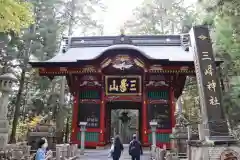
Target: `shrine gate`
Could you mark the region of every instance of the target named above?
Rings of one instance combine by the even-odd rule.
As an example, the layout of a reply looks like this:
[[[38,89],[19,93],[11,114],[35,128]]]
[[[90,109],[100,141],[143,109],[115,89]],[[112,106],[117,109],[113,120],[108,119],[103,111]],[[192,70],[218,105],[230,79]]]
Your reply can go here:
[[[66,76],[70,90],[74,98],[72,121],[71,143],[75,143],[80,144],[80,134],[79,121],[87,121],[86,142],[86,147],[104,146],[110,142],[110,111],[117,108],[124,109],[138,109],[140,114],[138,127],[139,131],[139,139],[145,147],[151,145],[151,132],[149,123],[152,119],[158,122],[157,131],[157,145],[170,147],[170,135],[175,124],[175,120],[174,116],[176,99],[180,96],[184,87],[186,76],[195,76],[194,61],[194,53],[189,51],[189,34],[177,35],[129,36],[122,34],[119,36],[80,37],[67,37],[63,39],[64,44],[59,52],[62,52],[51,59],[44,62],[33,62],[29,63],[35,68],[38,68],[40,76],[46,76],[50,77],[57,76]]]

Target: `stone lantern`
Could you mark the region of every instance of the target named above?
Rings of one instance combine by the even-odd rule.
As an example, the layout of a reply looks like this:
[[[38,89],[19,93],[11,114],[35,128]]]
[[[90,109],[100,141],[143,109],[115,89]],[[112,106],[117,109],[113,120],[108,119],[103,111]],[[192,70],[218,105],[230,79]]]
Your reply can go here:
[[[81,145],[80,154],[83,155],[84,155],[85,145],[85,134],[86,130],[87,122],[81,122],[79,123],[81,134]]]
[[[150,121],[150,125],[152,133],[152,147],[155,151],[157,141],[156,138],[156,131],[158,124],[155,120],[151,120],[153,121]]]
[[[17,78],[12,74],[11,73],[7,73],[0,76],[0,92],[2,93],[0,99],[0,149],[4,148],[7,145],[8,141],[8,131],[9,127],[8,125],[7,114],[8,110],[7,109],[9,101],[9,95],[11,94],[12,90],[12,88],[13,84],[17,82]]]

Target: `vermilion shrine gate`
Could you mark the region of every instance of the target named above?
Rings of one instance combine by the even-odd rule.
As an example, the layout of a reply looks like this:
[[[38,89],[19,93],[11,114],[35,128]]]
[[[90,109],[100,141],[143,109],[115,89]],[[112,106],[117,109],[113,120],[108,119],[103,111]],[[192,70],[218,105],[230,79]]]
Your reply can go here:
[[[175,101],[181,94],[185,83],[186,77],[190,75],[195,76],[194,59],[193,52],[189,52],[189,35],[167,35],[145,36],[127,36],[122,34],[118,36],[82,37],[68,37],[64,38],[65,44],[61,50],[62,54],[57,55],[51,59],[44,62],[30,62],[34,68],[39,68],[39,74],[42,76],[54,77],[55,76],[66,76],[70,90],[74,97],[71,142],[80,144],[80,134],[79,121],[87,121],[86,146],[89,147],[104,146],[110,142],[110,119],[111,109],[136,109],[140,111],[139,122],[139,138],[144,146],[149,146],[151,142],[151,133],[149,123],[152,119],[158,121],[157,134],[157,146],[165,145],[170,148],[170,135],[175,124],[174,111],[175,113]]]

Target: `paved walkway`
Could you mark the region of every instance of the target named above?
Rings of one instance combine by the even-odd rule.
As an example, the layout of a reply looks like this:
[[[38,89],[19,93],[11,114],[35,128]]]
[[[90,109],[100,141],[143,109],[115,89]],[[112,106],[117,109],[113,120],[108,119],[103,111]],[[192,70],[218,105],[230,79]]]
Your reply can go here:
[[[101,149],[103,150],[97,149],[91,149],[93,150],[88,149],[85,151],[85,155],[81,155],[79,159],[80,160],[111,160],[111,158],[108,158],[109,150],[110,149]],[[121,160],[131,160],[131,159],[128,153],[128,145],[124,145],[124,150],[123,154],[120,159]],[[143,157],[142,155],[141,160],[150,160],[150,154],[149,150],[144,150]]]

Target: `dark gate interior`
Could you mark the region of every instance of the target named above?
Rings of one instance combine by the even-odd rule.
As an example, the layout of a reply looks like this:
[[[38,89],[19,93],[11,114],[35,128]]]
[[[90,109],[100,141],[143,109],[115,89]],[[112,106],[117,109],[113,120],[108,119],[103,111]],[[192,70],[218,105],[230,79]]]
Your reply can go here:
[[[111,127],[111,111],[113,110],[120,109],[124,109],[128,110],[129,109],[134,110],[138,110],[138,131],[139,135],[138,135],[140,142],[142,139],[142,119],[143,121],[142,114],[142,104],[141,102],[123,101],[117,101],[113,102],[107,102],[106,105],[106,117],[105,121],[106,125],[106,135],[105,139],[108,141],[106,142],[110,142],[112,133]]]

